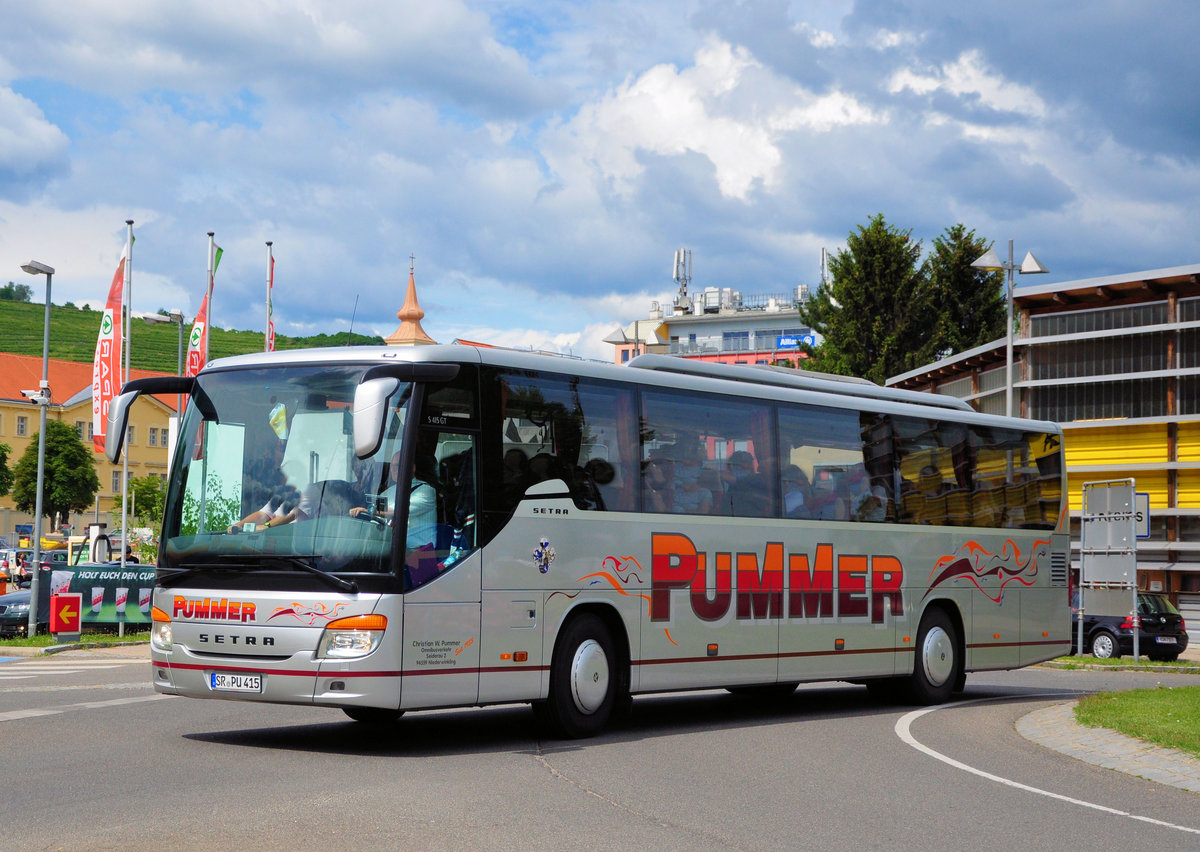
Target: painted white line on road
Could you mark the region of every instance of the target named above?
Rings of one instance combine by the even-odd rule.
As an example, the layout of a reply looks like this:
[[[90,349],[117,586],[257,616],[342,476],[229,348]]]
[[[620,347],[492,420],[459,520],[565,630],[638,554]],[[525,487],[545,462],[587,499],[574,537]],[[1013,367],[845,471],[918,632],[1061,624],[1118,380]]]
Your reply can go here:
[[[1200,829],[1179,825],[1090,802],[1028,785],[993,774],[961,762],[934,750],[915,739],[911,732],[911,724],[923,716],[941,709],[957,708],[969,705],[1007,699],[992,698],[963,701],[941,707],[931,707],[907,713],[898,720],[894,728],[897,735],[902,741],[926,755],[953,767],[1006,786],[1098,811],[1188,833],[1200,835]]]
[[[98,709],[141,702],[154,701],[171,697],[166,695],[156,693],[152,695],[73,704],[52,708],[34,708],[0,713],[0,722],[11,721],[40,716],[56,715],[78,709]]]

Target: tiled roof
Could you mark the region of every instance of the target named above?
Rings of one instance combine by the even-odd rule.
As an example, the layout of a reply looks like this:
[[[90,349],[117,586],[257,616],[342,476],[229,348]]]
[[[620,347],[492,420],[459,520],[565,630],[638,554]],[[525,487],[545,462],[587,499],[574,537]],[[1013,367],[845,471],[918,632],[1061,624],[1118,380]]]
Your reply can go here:
[[[40,357],[18,355],[9,353],[0,353],[0,400],[13,401],[23,401],[21,390],[37,390],[42,374],[42,361]],[[92,364],[54,359],[48,361],[48,379],[50,387],[52,405],[61,405],[84,391],[89,399],[92,381]],[[155,371],[132,369],[131,379],[136,379],[170,374]],[[174,408],[175,396],[161,397],[161,401]]]

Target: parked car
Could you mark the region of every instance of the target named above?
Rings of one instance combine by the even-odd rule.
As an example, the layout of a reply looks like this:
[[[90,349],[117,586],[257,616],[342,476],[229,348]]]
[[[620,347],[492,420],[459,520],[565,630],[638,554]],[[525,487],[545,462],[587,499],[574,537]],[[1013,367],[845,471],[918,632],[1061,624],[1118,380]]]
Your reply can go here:
[[[1140,621],[1139,653],[1155,661],[1173,661],[1187,648],[1189,639],[1184,618],[1165,596],[1157,593],[1139,592],[1137,596],[1137,610]],[[1134,624],[1131,615],[1107,615],[1085,612],[1083,646],[1096,658],[1119,658],[1133,653]],[[1078,643],[1078,592],[1073,596],[1072,637],[1073,651]]]
[[[0,551],[0,573],[4,574],[8,581],[24,586],[29,582],[30,575],[28,569],[32,564],[33,550],[29,548],[19,548]],[[42,550],[41,555],[41,562],[43,569],[49,569],[67,567],[69,556],[68,550],[62,549],[55,550]],[[24,561],[24,570],[21,566],[20,561]]]
[[[31,593],[28,589],[14,592],[0,596],[0,638],[4,638],[27,635]],[[48,629],[48,614],[46,623],[42,621],[39,613],[39,632]]]

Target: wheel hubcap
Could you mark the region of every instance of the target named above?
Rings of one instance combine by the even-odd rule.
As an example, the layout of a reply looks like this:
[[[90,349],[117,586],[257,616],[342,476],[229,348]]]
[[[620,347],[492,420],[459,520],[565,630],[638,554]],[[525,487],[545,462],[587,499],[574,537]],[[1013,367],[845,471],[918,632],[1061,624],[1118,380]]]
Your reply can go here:
[[[607,657],[602,646],[594,640],[588,639],[577,648],[573,658],[571,673],[572,694],[575,706],[582,713],[591,714],[597,711],[603,703],[608,692],[609,684],[609,667]]]
[[[922,664],[926,678],[931,685],[940,686],[948,680],[952,673],[954,665],[954,650],[951,638],[945,630],[938,626],[934,626],[926,634],[922,649]]]

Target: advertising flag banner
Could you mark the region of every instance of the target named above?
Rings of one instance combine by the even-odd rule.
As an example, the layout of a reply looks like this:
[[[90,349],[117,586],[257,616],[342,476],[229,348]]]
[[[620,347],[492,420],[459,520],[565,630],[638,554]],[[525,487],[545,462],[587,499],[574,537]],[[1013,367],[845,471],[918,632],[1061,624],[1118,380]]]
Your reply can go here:
[[[122,319],[122,297],[128,248],[127,244],[112,280],[100,326],[93,362],[92,389],[93,439],[95,452],[103,452],[108,410],[121,385],[122,335],[119,327]]]
[[[207,350],[207,332],[208,298],[206,294],[197,314],[190,334],[184,372],[184,376],[196,376],[205,364],[205,354]]]

